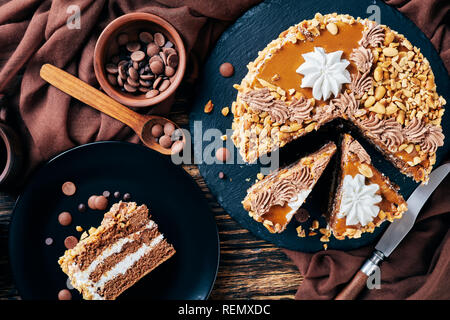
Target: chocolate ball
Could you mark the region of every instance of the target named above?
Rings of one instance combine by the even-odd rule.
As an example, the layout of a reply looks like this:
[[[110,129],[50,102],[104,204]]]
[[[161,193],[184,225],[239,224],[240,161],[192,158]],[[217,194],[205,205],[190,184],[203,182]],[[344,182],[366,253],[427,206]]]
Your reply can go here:
[[[163,126],[160,124],[156,124],[152,126],[151,133],[155,138],[159,138],[160,137],[164,134],[163,130]]]
[[[115,191],[117,192],[114,192],[114,196],[116,199],[120,198],[121,194],[119,191]]]
[[[224,179],[225,177],[225,176],[224,172],[219,172],[218,176],[220,180],[221,179]]]
[[[216,157],[219,161],[224,162],[226,162],[230,154],[229,150],[226,148],[225,147],[218,149],[216,152]]]
[[[125,193],[123,197],[124,202],[125,201],[129,201],[131,198],[131,194],[129,193]]]
[[[110,196],[110,192],[106,190],[103,192],[103,196],[105,196],[107,198],[111,197]]]
[[[181,141],[175,141],[171,147],[171,152],[172,154],[176,154],[180,153],[183,149],[184,147],[184,143]]]
[[[175,130],[175,125],[173,123],[169,122],[167,122],[166,124],[165,122],[164,129],[164,133],[170,137],[174,132]]]
[[[226,62],[222,64],[219,69],[220,74],[224,77],[231,77],[234,73],[234,68],[232,64],[227,62]]]
[[[66,289],[62,289],[64,290],[59,291],[58,296],[58,300],[70,300],[72,299],[72,295],[70,291]]]
[[[75,237],[73,236],[69,236],[65,238],[64,243],[64,244],[67,249],[71,249],[75,247],[77,245],[78,241],[79,240]]]
[[[69,181],[66,181],[62,186],[62,191],[65,195],[70,196],[72,196],[76,191],[76,187],[74,183]]]
[[[94,210],[98,209],[96,208],[95,201],[98,196],[97,195],[93,195],[89,197],[88,202],[88,207],[93,210]]]
[[[97,196],[95,200],[95,206],[97,210],[106,210],[106,209],[108,205],[108,199],[102,195],[103,196]]]
[[[70,213],[68,212],[63,212],[58,215],[58,219],[59,223],[63,226],[67,226],[70,225],[72,221],[72,217]]]
[[[169,135],[165,135],[163,136],[159,139],[159,143],[163,148],[167,148],[166,149],[171,147],[172,145],[172,141]]]
[[[306,209],[302,208],[298,209],[294,216],[296,220],[300,223],[302,223],[306,222],[309,218],[310,217],[309,213]]]
[[[82,203],[81,202],[78,206],[78,211],[81,212],[85,212],[86,210],[86,205]]]

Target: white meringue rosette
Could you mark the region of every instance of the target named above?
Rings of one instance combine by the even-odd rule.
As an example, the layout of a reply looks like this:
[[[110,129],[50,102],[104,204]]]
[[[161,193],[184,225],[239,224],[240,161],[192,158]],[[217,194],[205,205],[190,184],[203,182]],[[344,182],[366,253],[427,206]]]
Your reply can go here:
[[[296,72],[305,76],[302,80],[301,88],[311,87],[312,89],[313,97],[318,100],[328,100],[332,93],[336,98],[341,90],[343,84],[351,83],[351,77],[349,72],[346,68],[350,63],[347,59],[341,59],[343,51],[335,51],[327,54],[323,48],[319,47],[315,47],[313,52],[310,52],[302,55],[305,60],[305,62],[298,67]]]
[[[380,209],[376,204],[382,201],[382,197],[376,193],[379,189],[378,184],[373,184],[365,185],[365,177],[361,174],[356,174],[355,177],[347,174],[344,178],[342,189],[342,194],[340,210],[337,214],[338,218],[346,218],[346,225],[357,225],[358,223],[365,226],[375,218],[378,214]]]

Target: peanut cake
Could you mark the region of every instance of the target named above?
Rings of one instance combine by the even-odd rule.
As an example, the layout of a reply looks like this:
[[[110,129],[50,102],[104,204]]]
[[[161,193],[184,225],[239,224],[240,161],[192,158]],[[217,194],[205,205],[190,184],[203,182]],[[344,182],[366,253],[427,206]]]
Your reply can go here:
[[[120,202],[113,205],[109,212],[105,214],[100,226],[91,230],[89,236],[83,237],[73,249],[66,250],[64,254],[58,261],[63,272],[67,274],[73,287],[81,293],[84,299],[91,300],[114,300],[122,293],[162,263],[169,259],[175,254],[175,250],[159,231],[156,223],[150,219],[146,205],[137,206],[135,202]]]
[[[242,203],[245,209],[253,219],[261,223],[272,233],[279,233],[285,230],[295,213],[305,201],[336,151],[336,146],[333,142],[329,142],[319,150],[314,153],[302,158],[296,162],[284,168],[270,174],[255,184],[247,191],[247,195]]]
[[[384,25],[379,25],[372,21],[335,13],[323,15],[318,12],[313,19],[303,21],[283,32],[260,52],[256,60],[248,64],[248,72],[239,85],[234,85],[238,92],[236,100],[232,103],[233,122],[232,126],[233,132],[232,139],[245,162],[253,163],[262,155],[275,150],[337,118],[345,119],[358,128],[362,135],[375,146],[404,174],[419,182],[426,182],[435,162],[437,148],[443,145],[444,137],[442,132],[441,121],[444,111],[445,99],[437,93],[433,72],[426,57],[402,35]]]
[[[348,134],[345,134],[342,141],[339,168],[336,173],[335,188],[334,197],[331,198],[332,202],[330,214],[327,217],[329,229],[337,239],[341,240],[346,237],[351,238],[359,238],[365,232],[373,232],[376,227],[382,224],[386,220],[391,222],[395,219],[400,219],[402,215],[407,209],[406,203],[402,196],[397,192],[398,187],[392,183],[389,179],[375,168],[371,162],[370,156],[359,143]]]

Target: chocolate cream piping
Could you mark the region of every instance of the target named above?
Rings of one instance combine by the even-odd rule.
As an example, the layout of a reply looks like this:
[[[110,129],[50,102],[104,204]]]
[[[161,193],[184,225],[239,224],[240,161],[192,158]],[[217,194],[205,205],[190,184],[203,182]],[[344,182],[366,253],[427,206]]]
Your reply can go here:
[[[358,74],[353,74],[352,77],[352,81],[350,85],[350,89],[354,94],[357,99],[359,99],[363,96],[365,92],[369,91],[372,87],[372,77],[369,76],[369,71],[363,74],[357,73]]]
[[[358,70],[363,74],[367,72],[371,69],[373,61],[373,55],[371,50],[361,46],[353,50],[350,56],[350,60],[354,62]]]
[[[310,102],[311,101],[304,99],[302,96],[299,100],[294,98],[289,106],[290,115],[289,119],[292,121],[297,121],[300,125],[304,121],[309,119],[310,118],[310,114],[313,109],[313,107]]]
[[[421,149],[425,152],[436,152],[437,148],[443,145],[444,137],[442,132],[442,128],[430,124],[426,124],[421,120],[417,118],[413,118],[409,123],[404,129],[404,133],[408,141],[415,143],[420,143]]]
[[[380,25],[375,23],[371,23],[366,30],[363,31],[362,38],[359,43],[361,45],[364,47],[368,47],[369,46],[373,47],[377,47],[383,44],[385,36],[384,33],[385,30]]]
[[[354,140],[349,144],[348,148],[349,152],[350,152],[356,155],[359,159],[361,163],[365,163],[369,164],[371,163],[371,159],[367,152],[364,149],[356,140]]]

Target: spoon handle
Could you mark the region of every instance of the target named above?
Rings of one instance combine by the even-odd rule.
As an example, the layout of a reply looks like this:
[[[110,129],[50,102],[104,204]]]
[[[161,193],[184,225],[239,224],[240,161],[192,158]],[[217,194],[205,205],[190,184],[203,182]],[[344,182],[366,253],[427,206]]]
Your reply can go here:
[[[92,107],[124,123],[132,128],[135,132],[139,134],[143,125],[146,121],[145,117],[131,110],[83,81],[51,64],[45,64],[41,67],[40,76],[46,81],[62,91]]]

